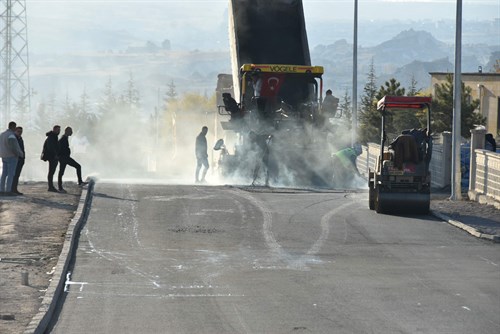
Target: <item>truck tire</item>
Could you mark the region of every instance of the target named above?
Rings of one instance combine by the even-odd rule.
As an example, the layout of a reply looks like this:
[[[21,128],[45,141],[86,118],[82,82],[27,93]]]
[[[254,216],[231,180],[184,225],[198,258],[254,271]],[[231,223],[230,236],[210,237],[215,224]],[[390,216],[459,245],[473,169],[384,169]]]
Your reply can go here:
[[[383,208],[380,202],[380,189],[377,187],[375,190],[375,199],[374,203],[375,211],[378,213],[383,213]]]

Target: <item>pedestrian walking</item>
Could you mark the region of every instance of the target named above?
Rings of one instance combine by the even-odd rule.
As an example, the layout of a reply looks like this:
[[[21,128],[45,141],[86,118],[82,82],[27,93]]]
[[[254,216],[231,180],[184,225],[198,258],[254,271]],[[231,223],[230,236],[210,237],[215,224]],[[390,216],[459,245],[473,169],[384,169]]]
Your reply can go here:
[[[195,182],[197,183],[201,182],[205,182],[205,178],[207,171],[209,167],[207,149],[207,144],[206,135],[208,132],[208,127],[203,126],[200,134],[196,137],[195,152],[197,163],[196,171],[195,176]],[[204,167],[202,173],[201,180],[198,176],[203,165]]]
[[[79,185],[82,186],[88,183],[82,180],[81,165],[72,158],[71,157],[71,151],[69,145],[69,137],[73,134],[72,127],[66,127],[63,136],[59,140],[58,146],[59,148],[59,163],[58,184],[58,188],[59,192],[66,193],[66,191],[63,187],[62,179],[67,165],[75,168]]]
[[[47,138],[44,143],[42,155],[41,159],[44,161],[48,161],[49,165],[48,174],[48,191],[53,192],[58,192],[53,183],[53,177],[55,173],[58,163],[58,137],[60,133],[60,125],[55,125],[52,130],[46,133]]]
[[[23,157],[19,157],[17,163],[16,170],[12,186],[12,193],[14,193],[18,195],[23,195],[23,193],[19,192],[18,187],[19,180],[21,172],[25,163],[25,159],[26,155],[25,150],[24,141],[22,137],[23,132],[23,128],[19,126],[15,129],[16,140],[17,139],[20,148],[23,154]]]
[[[12,196],[17,195],[12,192],[12,186],[19,157],[24,157],[16,137],[15,132],[17,124],[13,121],[8,124],[8,129],[0,134],[0,156],[2,159],[2,174],[0,180],[0,194],[6,196]]]

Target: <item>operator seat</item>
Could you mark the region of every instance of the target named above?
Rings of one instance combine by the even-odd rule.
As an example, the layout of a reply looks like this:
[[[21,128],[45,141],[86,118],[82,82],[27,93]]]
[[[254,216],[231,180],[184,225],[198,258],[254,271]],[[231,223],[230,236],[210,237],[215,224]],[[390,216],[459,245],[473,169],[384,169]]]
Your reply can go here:
[[[399,169],[403,169],[403,164],[411,162],[416,164],[420,162],[419,152],[417,144],[414,136],[406,134],[402,134],[397,137],[389,146],[393,149],[394,153],[393,157],[394,163],[394,167]]]

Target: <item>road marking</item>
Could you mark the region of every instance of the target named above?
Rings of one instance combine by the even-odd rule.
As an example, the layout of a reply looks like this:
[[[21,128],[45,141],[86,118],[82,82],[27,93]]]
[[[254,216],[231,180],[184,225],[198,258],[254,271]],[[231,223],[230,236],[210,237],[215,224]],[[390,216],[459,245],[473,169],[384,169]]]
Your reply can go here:
[[[334,215],[338,214],[340,210],[341,211],[345,209],[345,208],[354,204],[354,202],[350,202],[342,205],[332,210],[322,217],[321,222],[322,231],[320,237],[307,253],[309,255],[314,255],[318,253],[322,246],[325,241],[328,238],[330,230],[330,221]]]
[[[177,200],[186,200],[184,199],[193,200],[202,200],[211,199],[215,197],[214,195],[204,195],[192,194],[194,195],[173,196],[148,196],[143,198],[146,200],[158,201],[167,202]]]
[[[159,287],[158,284],[152,275],[146,273],[138,269],[133,268],[129,263],[127,259],[122,257],[118,255],[119,253],[108,252],[100,249],[96,248],[92,241],[92,237],[89,231],[88,225],[86,226],[84,231],[87,238],[88,244],[92,252],[103,258],[108,261],[113,262],[117,262],[131,272],[136,275],[146,279],[151,284],[156,287]]]
[[[174,294],[176,293],[168,294],[143,294],[127,293],[93,292],[83,292],[84,295],[88,295],[109,296],[115,297],[148,298],[167,298],[171,299],[184,298],[239,298],[246,296],[243,294],[186,294]]]
[[[285,251],[277,241],[272,230],[272,214],[268,208],[260,201],[244,191],[238,189],[236,190],[230,190],[235,194],[248,200],[249,201],[260,210],[263,216],[263,232],[264,238],[268,247],[275,256],[276,260],[281,260],[287,263],[287,269],[308,270],[306,263],[309,263],[314,260],[310,257],[317,254],[329,236],[330,228],[330,219],[336,214],[347,207],[355,204],[355,202],[348,202],[330,211],[321,218],[321,234],[319,238],[305,254],[297,258]]]
[[[82,292],[83,290],[84,285],[86,285],[89,283],[85,282],[74,282],[70,280],[71,274],[71,272],[68,272],[66,276],[65,286],[64,288],[64,292],[69,292],[69,286],[72,285],[80,285],[80,287],[79,291]]]
[[[232,306],[234,310],[238,320],[245,333],[251,333],[251,332],[246,323],[241,315],[241,313],[236,304],[233,303]]]
[[[490,260],[486,258],[479,256],[478,257],[483,260],[492,265],[497,266],[499,265]]]

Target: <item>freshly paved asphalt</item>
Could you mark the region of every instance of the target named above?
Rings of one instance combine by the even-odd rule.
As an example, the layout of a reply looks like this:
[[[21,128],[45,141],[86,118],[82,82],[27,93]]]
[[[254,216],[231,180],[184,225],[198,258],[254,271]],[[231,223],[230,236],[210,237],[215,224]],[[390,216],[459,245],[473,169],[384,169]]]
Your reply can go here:
[[[250,191],[226,187],[169,186],[97,184],[88,221],[82,230],[74,263],[67,281],[63,302],[52,328],[52,333],[384,333],[499,333],[500,326],[500,244],[478,239],[430,216],[403,216],[380,215],[367,209],[367,195],[363,193],[270,192],[266,190]]]

